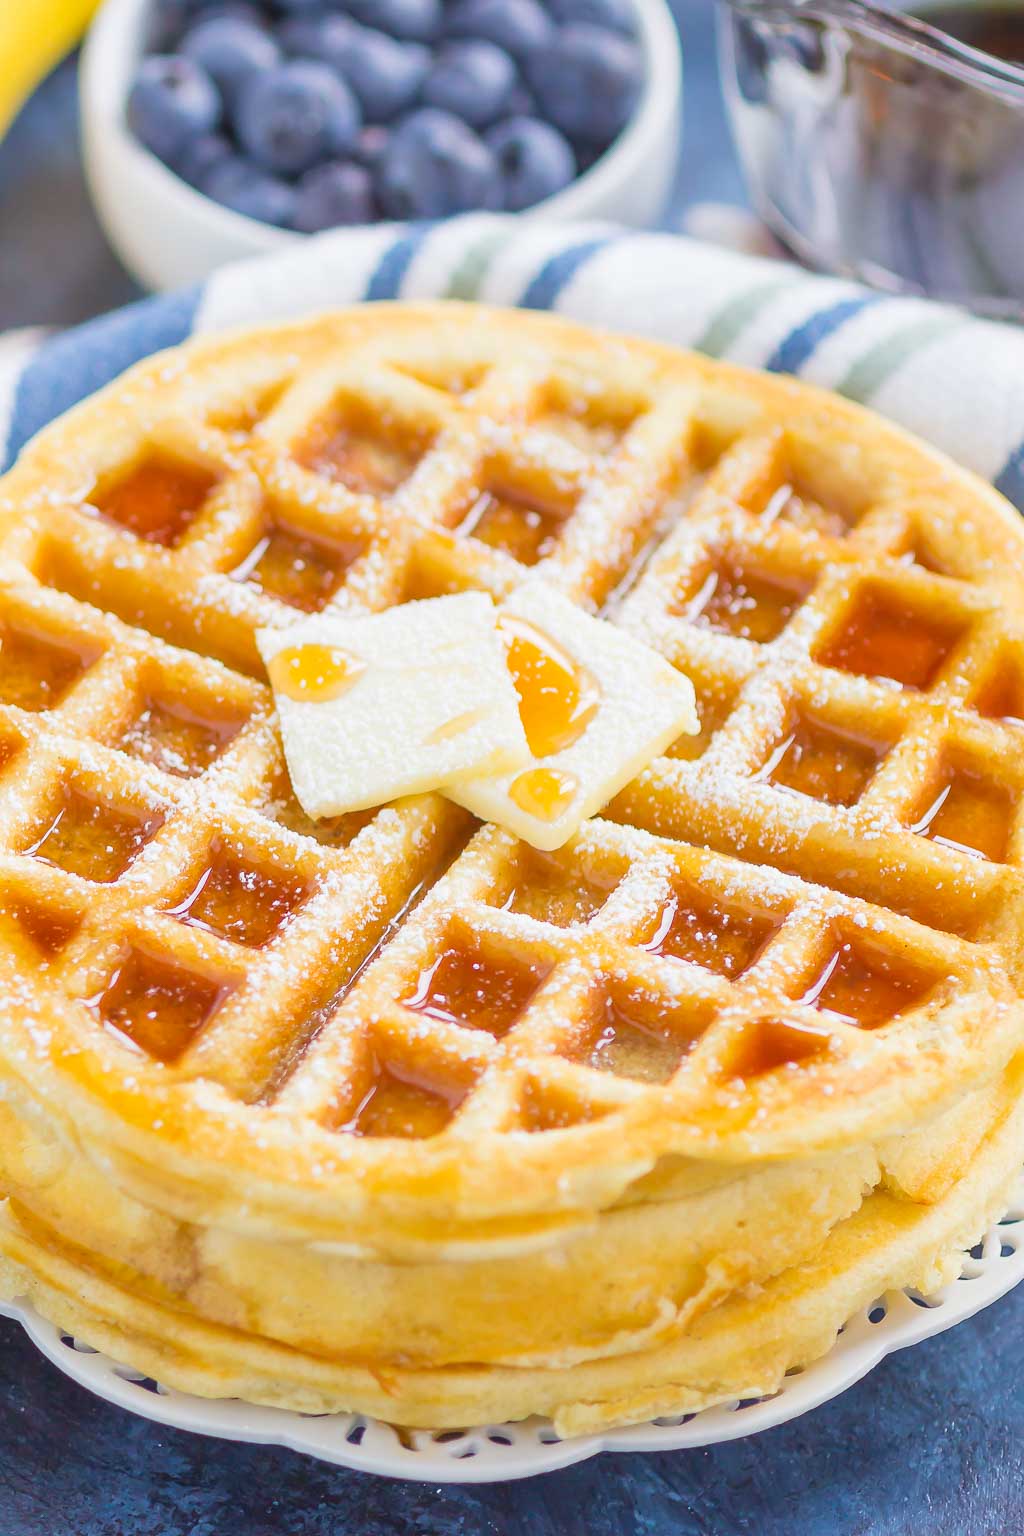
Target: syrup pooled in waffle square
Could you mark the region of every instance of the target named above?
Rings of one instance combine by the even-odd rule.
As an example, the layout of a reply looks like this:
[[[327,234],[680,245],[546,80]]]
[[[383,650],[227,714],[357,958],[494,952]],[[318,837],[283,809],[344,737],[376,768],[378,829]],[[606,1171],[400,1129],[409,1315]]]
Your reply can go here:
[[[1014,515],[993,492],[867,414],[805,388],[546,318],[440,307],[370,310],[190,347],[142,366],[40,436],[0,488],[0,859],[5,895],[0,965],[13,1002],[2,1067],[119,1158],[143,1185],[172,1145],[198,1200],[265,1202],[280,1230],[339,1232],[373,1193],[380,1223],[416,1210],[471,1221],[607,1204],[665,1153],[745,1158],[815,1151],[901,1130],[1001,1067],[1021,1040],[1019,754],[1024,712],[1024,546]],[[507,595],[532,571],[654,646],[696,683],[704,728],[655,761],[561,852],[544,857],[432,794],[323,824],[308,821],[292,798],[254,634],[312,613],[367,614],[414,597],[477,589]]]

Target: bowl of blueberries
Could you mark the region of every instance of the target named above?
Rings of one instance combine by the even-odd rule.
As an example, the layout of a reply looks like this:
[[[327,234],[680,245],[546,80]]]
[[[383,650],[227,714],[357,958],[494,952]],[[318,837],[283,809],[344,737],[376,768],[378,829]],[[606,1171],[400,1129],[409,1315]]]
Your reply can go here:
[[[326,230],[392,220],[435,219],[477,210],[560,219],[606,219],[632,225],[653,224],[664,208],[678,160],[682,63],[676,30],[665,0],[107,0],[92,29],[82,63],[83,134],[87,171],[100,216],[125,265],[148,287],[163,289],[199,280],[227,261],[259,254]]]

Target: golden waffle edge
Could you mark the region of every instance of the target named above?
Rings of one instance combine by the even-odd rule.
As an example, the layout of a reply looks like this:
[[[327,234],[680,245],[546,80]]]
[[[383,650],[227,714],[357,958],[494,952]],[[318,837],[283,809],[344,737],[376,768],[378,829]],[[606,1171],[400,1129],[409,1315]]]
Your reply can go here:
[[[952,1184],[932,1204],[915,1204],[879,1190],[834,1229],[815,1254],[802,1257],[765,1283],[733,1291],[681,1333],[632,1352],[523,1368],[466,1364],[417,1371],[403,1361],[364,1361],[284,1346],[255,1332],[242,1317],[231,1327],[154,1295],[126,1268],[96,1263],[36,1229],[11,1207],[0,1210],[0,1296],[29,1297],[43,1314],[76,1336],[179,1389],[210,1396],[232,1396],[315,1414],[343,1409],[364,1412],[396,1424],[432,1429],[494,1424],[535,1413],[548,1415],[564,1437],[777,1391],[785,1375],[808,1365],[829,1349],[843,1323],[887,1290],[907,1286],[928,1295],[959,1274],[963,1252],[1007,1206],[1024,1155],[1024,1105],[1020,1061],[1006,1076],[980,1141]]]

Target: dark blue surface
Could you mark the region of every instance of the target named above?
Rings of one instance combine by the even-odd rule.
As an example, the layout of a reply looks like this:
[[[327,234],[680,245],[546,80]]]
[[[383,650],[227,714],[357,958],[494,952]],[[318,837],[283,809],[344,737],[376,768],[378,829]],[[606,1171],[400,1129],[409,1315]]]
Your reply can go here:
[[[15,1325],[0,1321],[0,1536],[634,1536],[1014,1536],[1024,1531],[1024,1383],[1016,1357],[1024,1332],[1024,1288],[971,1322],[888,1361],[838,1401],[768,1434],[702,1451],[643,1456],[608,1456],[526,1483],[463,1490],[392,1482],[324,1467],[284,1451],[236,1446],[160,1429],[102,1403],[71,1383],[40,1357]],[[16,323],[72,323],[133,297],[135,290],[106,249],[88,207],[78,171],[72,74],[64,69],[40,93],[0,152],[0,329]],[[687,134],[674,209],[698,199],[741,200],[740,183],[723,123],[711,51],[710,0],[675,0],[687,52]]]

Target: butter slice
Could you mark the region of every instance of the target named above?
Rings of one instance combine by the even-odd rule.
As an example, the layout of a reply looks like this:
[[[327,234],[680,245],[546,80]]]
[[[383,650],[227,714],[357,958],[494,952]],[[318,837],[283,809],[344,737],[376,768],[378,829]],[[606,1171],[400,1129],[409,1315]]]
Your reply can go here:
[[[256,634],[258,648],[272,678],[289,771],[297,799],[309,816],[320,818],[381,805],[393,799],[445,785],[461,777],[499,773],[526,763],[530,756],[490,597],[482,593],[466,593],[411,602],[368,617],[313,617],[287,629],[263,629]],[[311,658],[343,658],[351,676],[332,694],[316,664],[308,669],[310,699],[298,697],[289,669],[307,646]]]
[[[579,668],[585,728],[571,744],[541,757],[532,755],[527,765],[450,785],[444,793],[481,818],[504,827],[541,851],[559,848],[643,768],[682,734],[696,734],[699,727],[692,682],[652,649],[607,622],[590,616],[544,583],[535,580],[520,587],[500,610],[500,621],[514,631],[517,620],[548,639]],[[538,786],[548,798],[547,815],[530,814]]]

